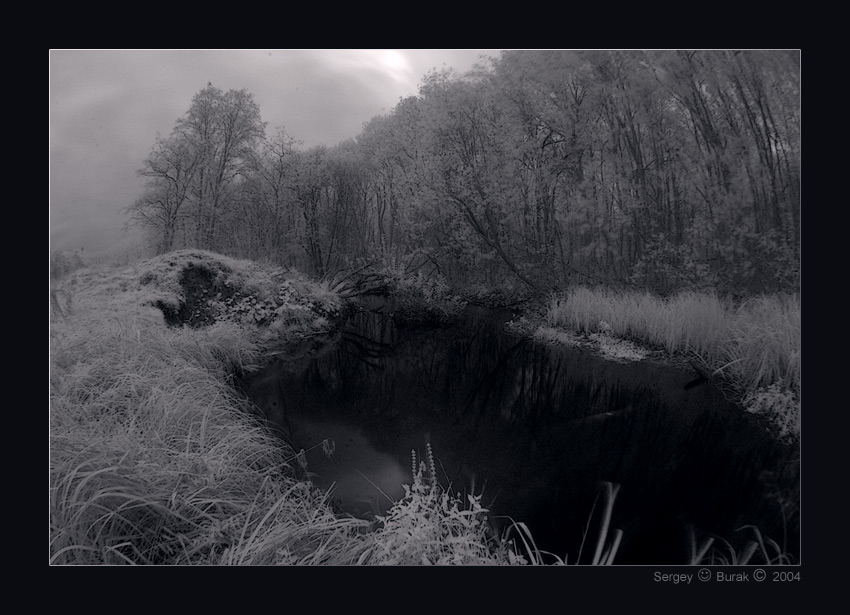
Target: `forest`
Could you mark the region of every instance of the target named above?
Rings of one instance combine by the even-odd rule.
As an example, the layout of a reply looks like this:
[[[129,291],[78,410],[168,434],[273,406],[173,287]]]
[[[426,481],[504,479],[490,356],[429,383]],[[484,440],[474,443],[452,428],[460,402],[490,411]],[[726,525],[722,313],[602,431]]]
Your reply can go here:
[[[157,254],[183,248],[197,248],[294,269],[323,280],[351,269],[400,270],[442,280],[453,288],[510,288],[542,293],[585,284],[644,291],[667,296],[683,291],[706,291],[737,298],[759,294],[799,292],[801,228],[801,138],[800,55],[798,51],[508,51],[465,74],[434,70],[423,79],[418,95],[402,99],[388,114],[372,118],[355,138],[332,147],[301,148],[283,127],[268,128],[250,91],[222,91],[211,84],[196,94],[168,137],[158,137],[139,171],[145,190],[127,210],[129,223],[141,227]]]

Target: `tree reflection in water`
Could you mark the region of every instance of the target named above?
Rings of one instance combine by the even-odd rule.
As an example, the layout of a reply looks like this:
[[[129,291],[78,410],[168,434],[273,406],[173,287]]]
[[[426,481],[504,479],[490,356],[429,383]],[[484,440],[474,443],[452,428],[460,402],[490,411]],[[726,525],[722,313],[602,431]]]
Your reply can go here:
[[[456,491],[484,491],[482,503],[496,515],[527,523],[540,548],[574,560],[602,480],[621,485],[611,524],[625,531],[617,563],[680,564],[686,560],[687,527],[724,537],[734,544],[736,527],[753,523],[770,537],[788,536],[787,551],[794,552],[798,519],[782,519],[769,493],[777,488],[798,490],[799,474],[787,470],[795,455],[767,438],[750,417],[734,410],[713,386],[685,387],[693,373],[652,362],[614,363],[581,350],[549,347],[504,333],[495,319],[471,316],[452,324],[399,327],[389,315],[363,311],[353,316],[330,348],[299,361],[274,362],[248,384],[249,393],[260,404],[278,403],[297,438],[299,433],[321,439],[322,430],[338,434],[345,427],[361,452],[341,453],[336,467],[314,460],[341,494],[347,489],[340,481],[357,476],[361,465],[385,480],[380,488],[399,493],[388,481],[409,481],[410,451],[424,452],[425,439],[430,439],[444,483]],[[764,479],[783,475],[785,483],[777,486]],[[386,462],[381,470],[375,466],[377,455]],[[307,449],[313,442],[296,442]]]

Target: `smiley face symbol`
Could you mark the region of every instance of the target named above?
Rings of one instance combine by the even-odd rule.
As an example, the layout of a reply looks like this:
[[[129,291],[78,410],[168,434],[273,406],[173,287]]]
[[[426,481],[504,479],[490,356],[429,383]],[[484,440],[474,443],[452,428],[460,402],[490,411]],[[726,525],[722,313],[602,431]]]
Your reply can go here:
[[[707,569],[704,568],[699,571],[698,576],[699,580],[705,582],[711,579],[711,572]]]

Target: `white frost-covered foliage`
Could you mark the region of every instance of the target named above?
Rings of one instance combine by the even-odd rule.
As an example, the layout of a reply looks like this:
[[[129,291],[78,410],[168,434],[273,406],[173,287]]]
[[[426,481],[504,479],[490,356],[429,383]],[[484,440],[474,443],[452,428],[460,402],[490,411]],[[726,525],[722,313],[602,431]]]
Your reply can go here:
[[[786,389],[782,389],[778,384],[773,384],[767,387],[760,388],[748,394],[744,399],[743,404],[746,410],[750,413],[766,417],[778,430],[780,438],[788,440],[799,437],[801,429],[800,403],[792,392]]]
[[[295,326],[312,329],[327,327],[327,318],[341,308],[340,298],[320,283],[311,281],[295,272],[288,272],[251,261],[236,259],[201,250],[179,250],[151,259],[139,265],[136,274],[142,286],[146,288],[152,303],[175,312],[191,300],[207,321],[264,326],[277,329]]]
[[[596,331],[588,334],[582,334],[558,327],[540,326],[532,333],[532,337],[541,343],[557,345],[580,347],[595,351],[610,360],[625,362],[642,360],[648,356],[648,351],[627,340],[621,339],[612,335],[610,325],[601,320]]]

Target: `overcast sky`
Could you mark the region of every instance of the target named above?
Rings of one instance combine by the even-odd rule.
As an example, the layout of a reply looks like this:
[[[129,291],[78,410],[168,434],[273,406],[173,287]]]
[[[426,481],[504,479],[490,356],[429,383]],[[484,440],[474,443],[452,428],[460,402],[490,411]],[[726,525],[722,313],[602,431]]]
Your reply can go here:
[[[422,79],[430,69],[450,67],[463,74],[483,56],[498,56],[498,50],[321,50],[49,50],[49,236],[51,249],[75,249],[84,247],[87,254],[111,250],[124,239],[121,229],[127,218],[120,211],[138,198],[143,186],[136,174],[153,145],[157,134],[169,135],[177,119],[188,110],[193,96],[210,83],[223,91],[246,89],[258,105],[270,135],[279,126],[307,148],[317,145],[332,146],[360,134],[363,124],[373,117],[391,111],[402,97],[417,94]]]

